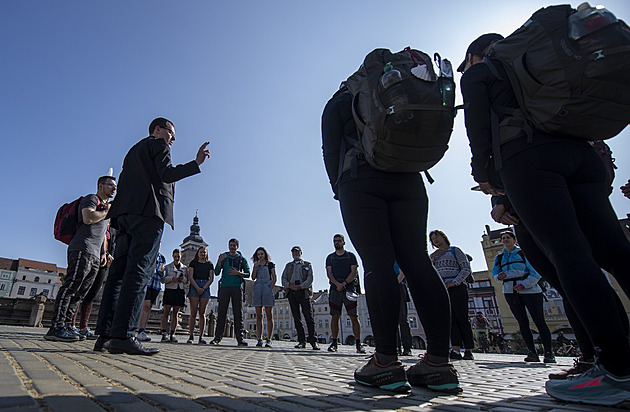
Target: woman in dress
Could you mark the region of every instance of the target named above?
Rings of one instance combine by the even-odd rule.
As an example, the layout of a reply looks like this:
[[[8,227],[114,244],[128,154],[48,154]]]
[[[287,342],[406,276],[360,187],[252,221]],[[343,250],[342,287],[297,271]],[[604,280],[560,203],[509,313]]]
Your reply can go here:
[[[197,313],[199,313],[199,329],[200,333],[199,340],[199,345],[208,343],[203,339],[206,321],[206,309],[210,296],[210,287],[214,278],[214,267],[212,263],[209,259],[206,247],[201,246],[198,250],[194,258],[190,263],[188,269],[188,275],[190,286],[188,295],[190,303],[189,332],[189,338],[187,343],[192,344],[194,340],[194,332]]]
[[[264,346],[271,347],[271,338],[273,334],[274,324],[272,310],[275,301],[273,288],[276,282],[276,275],[275,264],[271,261],[268,253],[264,247],[258,247],[252,257],[254,264],[252,272],[252,281],[254,279],[253,302],[256,312],[256,322],[257,328],[256,330],[258,341],[256,346],[263,347],[262,333],[263,325],[263,308],[264,306],[267,322],[267,337]]]
[[[436,250],[430,256],[432,262],[443,281],[449,294],[451,305],[451,345],[450,360],[473,360],[472,350],[474,346],[473,334],[468,317],[468,296],[466,279],[472,272],[468,258],[461,249],[451,245],[449,240],[445,233],[439,230],[432,230],[429,236],[431,244]],[[460,352],[462,342],[465,349],[463,358]]]

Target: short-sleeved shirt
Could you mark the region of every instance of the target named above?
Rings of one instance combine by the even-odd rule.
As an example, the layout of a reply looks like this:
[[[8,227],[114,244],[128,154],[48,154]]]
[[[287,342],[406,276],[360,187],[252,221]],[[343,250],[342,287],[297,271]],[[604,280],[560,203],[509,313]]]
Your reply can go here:
[[[358,266],[357,258],[352,252],[346,251],[341,255],[339,255],[335,252],[331,253],[326,259],[326,267],[331,267],[333,276],[337,281],[342,282],[346,280],[351,272],[353,264],[354,265]]]
[[[193,279],[198,280],[205,280],[205,281],[209,280],[211,270],[214,270],[214,265],[210,262],[201,262],[192,260],[188,267],[193,269]]]
[[[68,252],[77,251],[81,251],[96,256],[100,256],[101,248],[110,219],[104,219],[93,224],[84,224],[82,217],[82,209],[89,209],[98,210],[102,208],[102,203],[95,194],[85,195],[80,203],[78,212],[80,224],[75,234],[68,247]]]

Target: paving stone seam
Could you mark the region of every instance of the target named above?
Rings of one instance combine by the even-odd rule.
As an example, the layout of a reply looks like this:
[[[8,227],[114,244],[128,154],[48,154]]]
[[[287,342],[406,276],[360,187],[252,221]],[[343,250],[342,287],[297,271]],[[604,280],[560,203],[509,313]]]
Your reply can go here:
[[[32,380],[25,375],[24,370],[10,353],[5,348],[0,349],[14,369],[18,377],[31,397],[37,402],[42,411],[47,411],[49,410],[43,399],[42,395],[37,392],[34,388],[32,384]]]

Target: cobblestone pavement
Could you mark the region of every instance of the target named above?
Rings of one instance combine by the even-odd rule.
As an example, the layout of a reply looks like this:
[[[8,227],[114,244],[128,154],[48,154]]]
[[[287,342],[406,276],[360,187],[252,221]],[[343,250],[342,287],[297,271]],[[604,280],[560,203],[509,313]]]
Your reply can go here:
[[[572,358],[558,358],[558,365],[526,364],[520,355],[475,354],[476,360],[455,362],[464,391],[460,396],[446,396],[415,387],[409,395],[393,395],[387,392],[356,385],[352,378],[354,369],[366,362],[365,355],[356,354],[353,347],[342,346],[337,353],[328,353],[325,346],[319,351],[293,348],[294,342],[274,342],[274,348],[236,347],[234,339],[224,339],[220,346],[148,343],[161,349],[161,354],[149,357],[103,354],[91,351],[94,340],[68,344],[43,340],[46,329],[0,326],[0,411],[134,411],[210,410],[233,411],[320,411],[389,410],[416,411],[420,410],[459,411],[477,410],[498,412],[541,411],[602,411],[611,409],[559,403],[546,395],[543,387],[547,374],[572,366]],[[402,359],[406,366],[413,364],[417,356]],[[151,335],[155,342],[160,336]]]

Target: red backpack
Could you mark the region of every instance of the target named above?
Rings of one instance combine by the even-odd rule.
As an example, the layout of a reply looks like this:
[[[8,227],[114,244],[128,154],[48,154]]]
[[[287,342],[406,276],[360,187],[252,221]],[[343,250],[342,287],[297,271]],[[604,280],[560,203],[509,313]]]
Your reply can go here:
[[[70,244],[78,228],[81,223],[79,217],[79,206],[83,197],[80,197],[73,201],[65,204],[58,209],[54,222],[54,238],[66,244]]]

